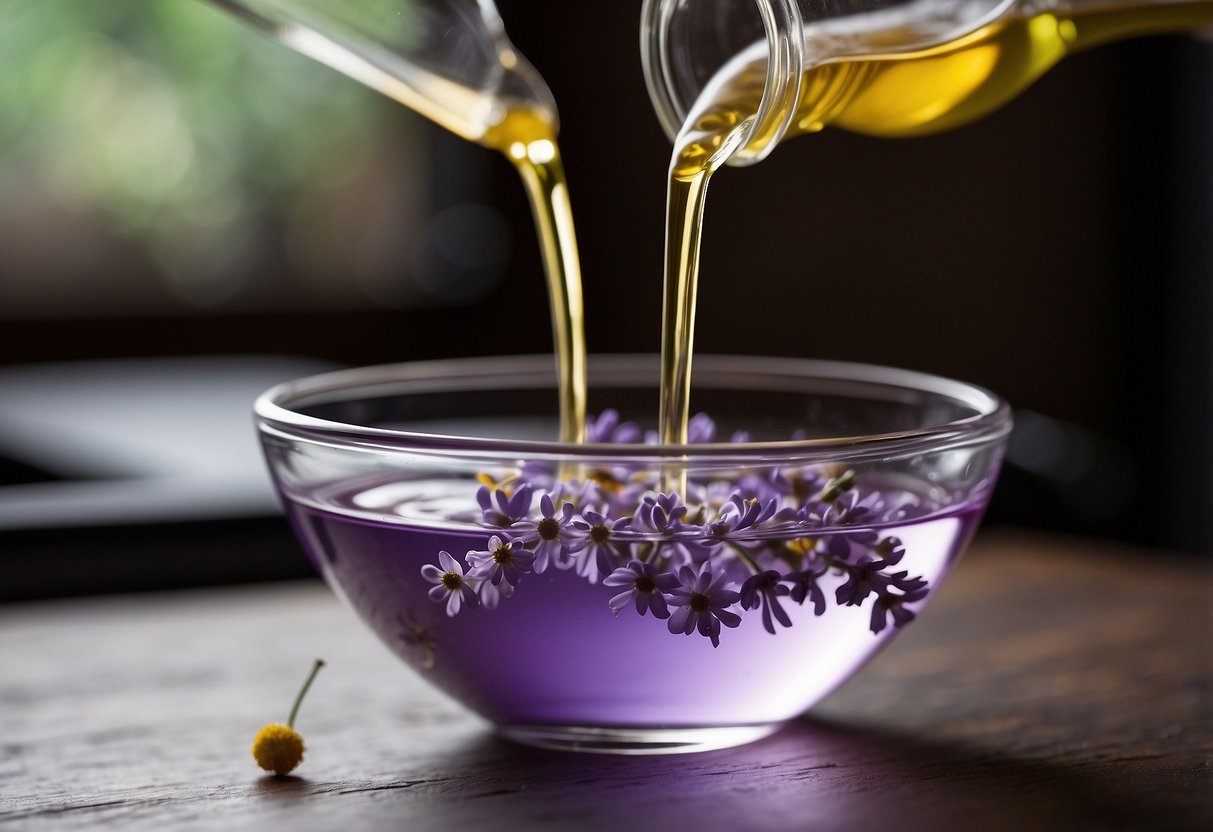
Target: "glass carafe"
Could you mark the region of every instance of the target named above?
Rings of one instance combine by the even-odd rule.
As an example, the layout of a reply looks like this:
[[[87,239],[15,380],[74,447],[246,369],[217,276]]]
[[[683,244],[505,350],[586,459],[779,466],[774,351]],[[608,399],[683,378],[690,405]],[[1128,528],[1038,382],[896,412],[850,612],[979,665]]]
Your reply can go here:
[[[979,118],[1010,100],[1069,53],[1129,36],[1195,29],[1213,23],[1213,2],[1206,0],[723,0],[643,0],[641,50],[647,87],[665,131],[682,146],[698,143],[729,154],[728,163],[743,166],[763,159],[783,138],[834,126],[875,136],[911,136],[941,131]]]
[[[492,0],[247,0],[209,0],[290,47],[394,99],[466,139],[496,147],[494,129],[516,112],[527,112],[556,130],[556,106],[543,79],[511,45]]]
[[[286,45],[394,99],[458,135],[504,154],[520,173],[536,224],[550,300],[560,399],[560,437],[567,442],[581,442],[585,436],[586,360],[580,270],[567,185],[557,143],[558,122],[555,102],[544,80],[510,43],[493,0],[209,0]]]

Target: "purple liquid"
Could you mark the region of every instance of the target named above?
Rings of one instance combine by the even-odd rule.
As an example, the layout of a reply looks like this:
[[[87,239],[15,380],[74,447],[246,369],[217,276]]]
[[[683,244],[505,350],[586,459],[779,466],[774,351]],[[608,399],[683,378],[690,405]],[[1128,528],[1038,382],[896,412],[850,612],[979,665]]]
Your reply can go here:
[[[496,609],[465,609],[452,618],[426,594],[433,587],[419,573],[443,549],[462,561],[467,550],[483,550],[492,531],[441,519],[425,522],[426,509],[396,511],[361,499],[370,488],[348,499],[318,499],[313,505],[290,501],[287,510],[297,534],[326,580],[396,654],[432,683],[486,719],[503,726],[693,727],[759,725],[784,721],[807,709],[855,672],[897,632],[894,625],[875,635],[869,626],[873,596],[854,608],[834,604],[834,590],[846,577],[828,573],[820,582],[829,604],[823,616],[814,616],[811,603],[801,605],[782,599],[794,625],[772,635],[764,630],[759,610],[747,611],[739,627],[722,631],[719,648],[700,635],[670,634],[665,622],[627,608],[616,618],[607,603],[621,589],[590,582],[568,570],[525,575],[512,598],[503,599]],[[932,595],[979,522],[983,505],[971,503],[877,529],[881,535],[899,537],[907,554],[896,568],[927,579]],[[474,506],[469,494],[453,500],[440,493],[438,504]],[[917,612],[930,599],[906,605]]]

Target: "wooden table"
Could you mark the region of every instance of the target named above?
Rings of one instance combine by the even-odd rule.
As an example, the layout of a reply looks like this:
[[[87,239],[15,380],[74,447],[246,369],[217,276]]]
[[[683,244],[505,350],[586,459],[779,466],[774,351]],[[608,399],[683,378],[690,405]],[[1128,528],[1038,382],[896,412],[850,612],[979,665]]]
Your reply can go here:
[[[478,720],[429,689],[388,654],[319,584],[307,583],[9,606],[0,615],[0,829],[450,830],[513,829],[952,829],[1213,829],[1210,618],[1211,574],[1204,562],[1078,540],[987,530],[924,617],[860,674],[807,716],[767,740],[734,750],[655,758],[580,755],[528,749],[499,740]],[[308,744],[308,757],[293,778],[262,777],[248,753],[251,737],[262,723],[280,719],[314,655],[328,660],[297,722]]]

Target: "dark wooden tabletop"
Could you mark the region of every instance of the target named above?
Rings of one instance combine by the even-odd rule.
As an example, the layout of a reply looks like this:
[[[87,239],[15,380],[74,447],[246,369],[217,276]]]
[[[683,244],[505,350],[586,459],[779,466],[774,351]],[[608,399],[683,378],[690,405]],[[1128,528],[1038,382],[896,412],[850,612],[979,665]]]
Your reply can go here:
[[[1199,561],[1080,540],[986,530],[926,614],[863,671],[809,714],[767,740],[737,749],[667,757],[638,758],[547,752],[512,745],[420,681],[388,654],[318,583],[0,606],[0,828],[301,830],[660,829],[1213,829],[1213,720],[1211,626],[1213,575]],[[296,722],[309,750],[295,778],[263,777],[248,752],[258,726],[280,720],[315,655],[328,660]]]

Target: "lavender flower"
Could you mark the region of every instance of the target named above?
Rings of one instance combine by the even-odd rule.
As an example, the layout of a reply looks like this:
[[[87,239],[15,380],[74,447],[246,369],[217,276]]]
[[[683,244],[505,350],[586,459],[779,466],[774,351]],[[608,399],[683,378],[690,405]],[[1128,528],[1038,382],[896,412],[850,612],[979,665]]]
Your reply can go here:
[[[790,594],[791,599],[798,604],[802,604],[807,600],[812,601],[814,616],[822,616],[826,609],[826,601],[824,593],[817,580],[828,571],[828,564],[822,563],[815,566],[811,566],[801,571],[792,573],[786,576],[791,583]]]
[[[469,551],[464,559],[472,566],[467,576],[489,583],[495,587],[503,583],[511,588],[516,587],[521,575],[530,572],[536,558],[535,554],[526,550],[521,540],[506,540],[494,534],[488,541],[487,551]],[[482,586],[481,596],[483,601],[484,595]]]
[[[641,438],[641,431],[635,423],[627,422],[620,422],[619,413],[613,409],[606,409],[595,418],[588,419],[586,426],[586,442],[594,443],[630,444],[638,442]]]
[[[549,492],[554,504],[571,503],[576,513],[581,513],[587,509],[601,505],[603,501],[603,497],[599,482],[588,479],[584,482],[576,479],[569,481],[557,483]]]
[[[877,598],[873,604],[870,622],[870,629],[876,635],[887,627],[887,617],[891,615],[895,626],[899,628],[907,624],[914,619],[915,613],[905,608],[903,604],[919,601],[925,598],[929,592],[924,582],[922,586],[900,595],[886,594]]]
[[[636,560],[631,560],[627,566],[618,568],[603,579],[604,585],[631,587],[610,599],[609,605],[615,615],[630,604],[634,604],[638,613],[642,616],[649,610],[657,619],[667,619],[670,615],[663,593],[671,590],[678,586],[678,578],[671,573],[658,573],[654,565]]]
[[[660,536],[661,555],[674,564],[686,565],[694,562],[697,554],[704,554],[707,550],[697,542],[701,536],[698,529],[683,527],[682,518],[686,516],[688,508],[681,504],[680,496],[675,492],[646,496],[634,512],[631,522],[632,530],[643,534]]]
[[[546,461],[531,460],[524,463],[521,469],[520,478],[530,485],[538,489],[548,491],[557,486],[556,469],[554,465]]]
[[[727,575],[723,571],[714,575],[710,562],[704,562],[697,573],[691,566],[683,566],[678,575],[681,585],[669,591],[668,603],[679,608],[669,619],[668,628],[671,633],[689,634],[696,630],[702,635],[710,638],[714,647],[719,647],[720,625],[735,629],[740,623],[740,616],[726,608],[739,601],[739,593],[728,585]]]
[[[577,573],[595,584],[600,574],[609,575],[615,568],[620,557],[626,557],[630,549],[630,543],[623,535],[629,523],[629,518],[619,518],[613,521],[593,510],[585,510],[581,520],[572,521],[575,535],[581,538],[581,548],[578,554]]]
[[[878,559],[863,558],[859,563],[841,565],[848,577],[846,581],[835,590],[835,600],[839,605],[858,606],[872,593],[881,594],[888,587],[889,578],[881,572],[882,562]]]
[[[722,510],[718,519],[708,524],[704,530],[709,539],[718,542],[733,538],[744,537],[744,532],[756,530],[765,524],[776,525],[789,519],[794,513],[790,510],[780,510],[778,499],[773,498],[763,502],[757,499],[747,499],[742,497],[740,493],[734,493],[729,502]]]
[[[479,601],[485,609],[495,609],[502,598],[511,598],[514,592],[514,586],[502,580],[500,584],[494,584],[489,581],[483,581],[477,586]]]
[[[782,498],[790,492],[788,484],[783,480],[780,471],[777,469],[765,474],[753,472],[744,473],[734,484],[724,483],[731,486],[732,491],[729,495],[730,499],[735,493],[745,498],[754,499],[764,502],[768,500]],[[799,501],[798,506],[804,501]]]
[[[862,554],[863,550],[870,550],[877,545],[879,537],[875,531],[860,531],[844,533],[832,534],[825,539],[824,543],[829,556],[836,561],[844,563],[852,560],[852,556],[858,551]]]
[[[864,557],[854,564],[834,563],[847,573],[848,580],[836,589],[836,602],[850,606],[859,605],[870,594],[875,593],[880,597],[892,585],[903,591],[915,591],[926,584],[922,578],[907,578],[908,572],[886,574],[884,570],[899,563],[904,555],[904,548],[898,538],[888,537],[874,545],[871,550],[880,556],[876,558]]]
[[[806,528],[817,529],[833,529],[845,526],[860,526],[877,522],[881,519],[877,510],[880,497],[879,493],[873,493],[862,499],[853,490],[838,496],[833,500],[811,499],[802,507],[798,516],[801,522]],[[832,490],[827,484],[826,492]]]
[[[492,527],[505,528],[525,518],[529,513],[532,499],[533,489],[532,485],[522,485],[511,494],[500,488],[492,492],[486,485],[477,490],[477,499],[482,511],[482,524]]]
[[[584,543],[577,539],[569,524],[575,514],[575,507],[566,501],[562,505],[558,516],[550,494],[543,494],[540,503],[541,517],[517,521],[510,526],[518,534],[521,541],[527,543],[538,541],[535,547],[534,573],[543,573],[551,563],[562,569],[568,569],[575,565],[575,560],[568,556],[580,550]]]
[[[705,413],[697,413],[689,419],[687,429],[687,444],[705,444],[713,441],[716,434],[716,426],[714,420]],[[658,444],[658,433],[654,431],[647,431],[645,435],[645,444]]]
[[[901,523],[932,508],[908,492],[861,489],[858,474],[839,465],[730,470],[713,479],[691,480],[686,493],[657,493],[660,472],[623,461],[584,472],[579,480],[558,481],[557,468],[550,462],[532,460],[500,482],[484,477],[476,498],[479,507],[453,515],[500,531],[489,538],[486,549],[467,552],[467,570],[446,552],[439,553],[440,566],[423,566],[422,575],[434,585],[428,595],[454,615],[465,605],[492,608],[513,595],[523,574],[554,568],[572,571],[589,582],[623,589],[608,601],[616,616],[627,606],[665,621],[671,633],[700,633],[718,647],[722,627],[738,627],[744,611],[760,611],[764,629],[773,634],[793,621],[783,599],[802,605],[810,602],[814,615],[824,615],[829,601],[841,606],[862,606],[871,595],[870,628],[873,634],[908,623],[916,615],[909,607],[928,596],[927,580],[895,569],[906,553],[899,539],[879,536],[879,526]],[[586,423],[590,442],[633,443],[642,437],[636,424],[621,421],[618,412],[608,409]],[[703,413],[689,422],[689,443],[716,442],[717,425]],[[755,572],[738,587],[728,575],[744,561]],[[840,576],[828,598],[821,580],[833,570]],[[726,547],[737,559],[710,559]],[[748,435],[738,432],[730,440],[747,441]]]
[[[817,471],[810,468],[794,468],[773,471],[770,481],[773,488],[782,495],[789,498],[794,505],[801,506],[807,502],[822,489],[822,475]]]
[[[762,606],[762,618],[764,627],[772,636],[776,633],[774,621],[778,621],[783,627],[792,627],[792,622],[786,611],[780,606],[779,598],[790,594],[790,588],[782,583],[783,576],[777,571],[769,570],[752,576],[743,583],[739,595],[740,604],[744,609],[751,610]]]
[[[718,516],[729,503],[731,498],[738,490],[738,486],[730,480],[714,480],[702,485],[688,483],[688,501],[701,506],[707,516]]]
[[[439,551],[440,568],[432,564],[426,564],[421,569],[422,577],[436,585],[428,591],[428,596],[433,602],[441,603],[445,601],[447,615],[453,617],[459,612],[462,604],[474,608],[478,606],[479,600],[472,585],[465,579],[462,566],[447,551]]]

